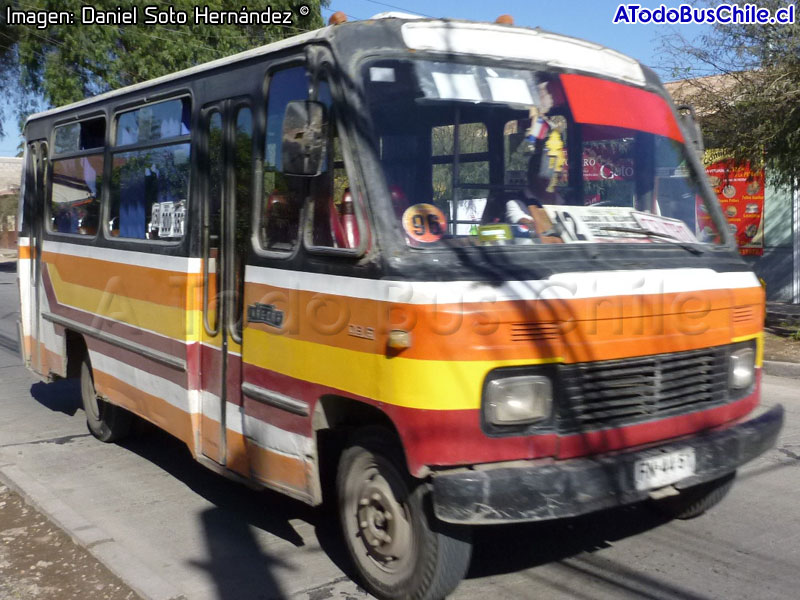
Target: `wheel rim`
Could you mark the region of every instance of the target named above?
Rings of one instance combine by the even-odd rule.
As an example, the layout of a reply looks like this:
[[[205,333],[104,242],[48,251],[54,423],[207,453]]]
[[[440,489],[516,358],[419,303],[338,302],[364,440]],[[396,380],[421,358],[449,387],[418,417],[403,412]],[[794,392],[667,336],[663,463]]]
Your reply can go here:
[[[407,505],[403,502],[398,500],[396,490],[402,495],[408,489],[391,468],[370,460],[368,465],[354,478],[347,519],[350,539],[354,541],[356,554],[362,566],[375,574],[388,575],[391,579],[404,577],[409,573],[414,556],[413,529]]]

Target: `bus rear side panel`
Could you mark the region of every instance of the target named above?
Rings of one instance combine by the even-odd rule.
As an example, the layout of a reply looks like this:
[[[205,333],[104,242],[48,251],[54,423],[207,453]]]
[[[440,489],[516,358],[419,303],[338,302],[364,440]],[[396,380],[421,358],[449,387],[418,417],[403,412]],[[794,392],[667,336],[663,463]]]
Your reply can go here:
[[[196,386],[189,374],[197,370],[197,317],[198,261],[194,259],[95,247],[48,239],[44,244],[42,279],[50,318],[56,325],[60,334],[49,349],[56,356],[63,357],[66,346],[63,336],[66,329],[82,335],[88,350],[98,393],[165,429],[194,448],[192,414],[196,412]]]

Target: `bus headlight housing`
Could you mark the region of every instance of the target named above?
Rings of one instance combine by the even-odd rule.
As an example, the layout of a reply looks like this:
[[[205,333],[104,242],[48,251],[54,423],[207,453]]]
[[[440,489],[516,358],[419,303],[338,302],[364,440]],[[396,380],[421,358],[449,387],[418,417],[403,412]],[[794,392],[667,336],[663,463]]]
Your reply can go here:
[[[729,387],[734,390],[741,390],[749,388],[753,384],[755,377],[755,359],[756,353],[755,348],[751,342],[750,344],[734,347],[731,351],[729,362]]]
[[[534,423],[548,418],[552,410],[553,398],[553,388],[551,380],[547,377],[536,375],[525,375],[500,378],[489,381],[486,387],[484,403],[486,420],[493,425],[518,425]]]

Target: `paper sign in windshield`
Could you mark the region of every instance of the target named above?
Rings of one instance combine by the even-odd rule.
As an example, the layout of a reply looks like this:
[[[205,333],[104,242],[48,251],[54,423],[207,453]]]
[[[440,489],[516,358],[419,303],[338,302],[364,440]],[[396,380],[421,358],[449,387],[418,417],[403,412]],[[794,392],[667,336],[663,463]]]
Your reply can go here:
[[[527,105],[533,105],[534,101],[532,97],[526,81],[521,79],[500,77],[489,77],[485,80],[489,86],[493,102],[503,102]]]
[[[695,236],[684,222],[680,220],[642,212],[634,211],[631,214],[642,229],[665,235],[680,241],[693,243],[698,241]]]
[[[633,242],[642,241],[641,235],[607,230],[606,227],[640,228],[631,214],[633,209],[626,207],[570,206],[547,205],[544,207],[549,217],[560,233],[562,238],[566,242]]]
[[[424,203],[420,203],[407,208],[403,214],[402,221],[403,228],[406,234],[413,240],[424,243],[429,243],[439,241],[447,230],[447,220],[444,214],[439,208],[432,204]]]
[[[544,208],[565,242],[648,242],[653,241],[637,231],[644,230],[686,242],[697,242],[695,236],[683,221],[643,212],[635,211],[628,207],[572,206],[560,206],[546,205]],[[627,229],[632,231],[619,231]]]
[[[455,73],[433,72],[432,76],[439,95],[439,99],[452,99],[457,100],[480,101],[482,98],[475,76],[471,74]]]

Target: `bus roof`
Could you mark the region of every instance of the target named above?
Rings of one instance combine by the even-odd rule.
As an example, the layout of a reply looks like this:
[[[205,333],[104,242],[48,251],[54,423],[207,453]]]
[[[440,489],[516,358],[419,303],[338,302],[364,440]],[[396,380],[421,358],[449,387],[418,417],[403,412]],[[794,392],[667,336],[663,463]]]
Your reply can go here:
[[[315,40],[333,37],[335,30],[341,27],[365,26],[380,21],[395,23],[405,47],[412,50],[446,54],[477,55],[494,58],[543,62],[551,66],[578,70],[618,79],[641,86],[646,84],[647,77],[640,62],[607,47],[577,38],[553,33],[536,28],[528,28],[484,22],[423,18],[403,13],[388,12],[378,14],[368,20],[328,26],[156,78],[114,90],[76,102],[30,115],[26,122],[91,105],[119,96],[217,68],[300,45]]]

